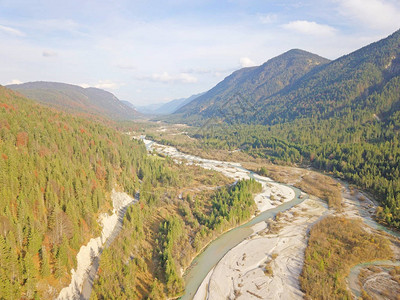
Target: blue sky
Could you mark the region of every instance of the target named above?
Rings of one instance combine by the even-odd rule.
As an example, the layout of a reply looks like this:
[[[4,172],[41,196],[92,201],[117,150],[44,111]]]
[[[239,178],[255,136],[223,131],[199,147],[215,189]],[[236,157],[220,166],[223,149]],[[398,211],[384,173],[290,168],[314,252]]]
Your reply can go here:
[[[304,1],[290,0],[185,1],[181,0],[145,1],[44,0],[0,0],[0,52],[2,71],[0,75],[0,85],[39,80],[64,82],[84,86],[95,86],[112,92],[119,98],[140,105],[172,100],[208,90],[237,68],[261,64],[271,58],[293,48],[300,48],[333,59],[385,37],[400,28],[400,0],[316,0]]]

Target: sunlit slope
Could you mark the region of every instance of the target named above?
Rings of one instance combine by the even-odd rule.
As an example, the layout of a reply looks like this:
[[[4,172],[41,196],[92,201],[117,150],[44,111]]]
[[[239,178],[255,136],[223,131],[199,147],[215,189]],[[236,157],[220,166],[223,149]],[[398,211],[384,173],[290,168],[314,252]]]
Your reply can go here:
[[[83,88],[79,86],[69,84],[53,82],[29,82],[29,83],[10,85],[6,87],[19,92],[29,98],[52,106],[65,111],[105,117],[117,120],[129,120],[136,119],[141,116],[135,109],[123,103],[113,94],[104,90],[96,88]]]

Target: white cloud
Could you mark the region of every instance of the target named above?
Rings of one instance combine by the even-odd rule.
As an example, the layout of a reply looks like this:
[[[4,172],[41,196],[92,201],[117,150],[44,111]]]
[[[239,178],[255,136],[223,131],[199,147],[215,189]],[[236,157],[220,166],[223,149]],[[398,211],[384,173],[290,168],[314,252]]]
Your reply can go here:
[[[166,82],[171,82],[175,80],[177,78],[175,78],[167,73],[168,72],[164,72],[159,74],[157,73],[153,74],[149,77],[155,81]]]
[[[17,29],[11,27],[0,25],[0,31],[2,31],[8,34],[9,34],[22,37],[25,36],[25,35],[26,34],[21,31]]]
[[[80,83],[81,84],[77,84],[83,88],[96,87],[94,88],[113,90],[117,89],[125,84],[121,83],[114,82],[110,80],[99,80],[96,84]]]
[[[255,62],[253,62],[250,58],[246,57],[242,57],[241,59],[240,57],[240,63],[241,67],[251,67],[256,65]]]
[[[269,24],[273,23],[277,21],[278,17],[276,14],[266,14],[264,15],[259,15],[259,21],[263,24]]]
[[[54,57],[58,55],[57,52],[50,50],[45,50],[42,52],[42,56],[45,57]]]
[[[185,73],[180,73],[178,77],[178,81],[179,80],[184,83],[193,83],[197,82],[197,78],[189,74]]]
[[[23,82],[17,79],[14,79],[10,82],[6,83],[6,85],[17,84],[22,84]]]
[[[385,0],[333,0],[339,4],[339,12],[343,15],[350,18],[352,20],[360,22],[360,21],[369,27],[374,29],[397,30],[400,24],[399,22],[400,18],[400,6],[398,3]]]
[[[236,70],[236,67],[224,68],[203,68],[199,67],[201,68],[189,68],[183,71],[183,73],[193,74],[204,75],[211,74],[215,74],[230,73]]]
[[[214,72],[215,72],[215,71],[211,69],[201,68],[189,68],[184,71],[184,73],[191,74],[208,74]]]
[[[370,3],[390,3],[394,7],[400,5],[400,0],[327,0],[311,5],[316,2],[286,1],[283,7],[277,1],[266,1],[263,7],[243,5],[237,11],[225,10],[218,14],[203,15],[204,10],[200,9],[186,14],[160,16],[149,10],[149,15],[141,15],[138,11],[136,17],[126,15],[125,0],[120,6],[110,3],[110,7],[119,8],[111,14],[106,10],[103,18],[93,19],[83,11],[60,13],[59,9],[29,17],[30,13],[22,13],[26,18],[16,20],[11,14],[2,16],[0,24],[10,27],[0,29],[0,55],[3,59],[0,82],[6,82],[15,77],[25,81],[45,80],[82,83],[83,87],[96,86],[110,88],[122,99],[155,102],[167,95],[174,99],[210,89],[224,77],[242,65],[247,66],[246,62],[240,62],[240,58],[246,56],[258,64],[292,48],[301,48],[332,59],[386,36],[390,31],[376,33],[359,20],[364,15],[362,4],[370,8]],[[376,18],[382,19],[388,16],[393,26],[399,26],[399,21],[394,18],[390,12],[379,12],[380,16],[364,18],[373,24]],[[43,50],[55,50],[59,57],[37,59],[43,54]],[[29,8],[20,1],[8,1],[16,4],[16,9]],[[321,39],[321,31],[332,35]],[[111,79],[113,82],[98,82],[97,79]],[[30,38],[19,38],[21,32]],[[128,83],[117,89],[117,83]],[[337,31],[329,27],[320,24],[335,26]],[[296,2],[304,5],[293,8]],[[136,89],[141,89],[143,93],[137,94]],[[88,1],[80,1],[83,6]],[[283,23],[289,28],[282,28]]]
[[[124,84],[117,83],[110,80],[101,80],[96,84],[95,83],[94,87],[102,89],[112,89],[110,90],[116,89]]]
[[[156,82],[169,83],[176,83],[174,82],[183,83],[195,83],[197,82],[197,78],[187,73],[180,73],[175,75],[171,75],[167,72],[162,72],[164,73],[155,73],[150,76],[145,76],[139,77],[136,79],[148,80]]]
[[[297,21],[293,21],[289,23],[283,25],[283,28],[300,33],[309,35],[320,36],[329,36],[333,35],[336,31],[336,29],[330,26],[313,22],[303,20],[299,20]]]

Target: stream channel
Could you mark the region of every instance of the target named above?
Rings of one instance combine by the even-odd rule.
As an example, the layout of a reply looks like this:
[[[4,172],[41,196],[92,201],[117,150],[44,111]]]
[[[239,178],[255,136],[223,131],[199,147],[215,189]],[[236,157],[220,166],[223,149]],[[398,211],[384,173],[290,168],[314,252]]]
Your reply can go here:
[[[290,187],[294,192],[294,198],[276,207],[264,211],[259,214],[246,223],[241,225],[226,232],[216,239],[210,242],[194,260],[184,274],[185,286],[185,293],[180,299],[184,300],[193,298],[202,282],[209,272],[223,257],[230,250],[239,244],[253,233],[252,226],[260,222],[264,222],[275,217],[277,213],[285,211],[303,202],[308,197],[303,194],[303,197],[299,196],[302,194],[300,190],[291,186],[279,183],[284,186]],[[201,162],[205,162],[216,166],[225,165],[230,168],[237,169],[237,171],[246,173],[249,178],[252,178],[261,183],[265,182],[276,183],[268,178],[260,176],[251,171],[244,168],[236,163],[232,163],[205,159],[191,155],[184,154],[175,149],[173,153],[167,153],[173,158],[183,158],[188,161],[202,166]],[[151,150],[153,145],[162,146],[149,140],[143,139],[147,149]],[[171,149],[174,147],[167,147]]]
[[[358,277],[361,269],[371,266],[378,266],[376,265],[385,266],[400,266],[400,261],[382,260],[384,261],[373,261],[359,264],[351,268],[349,275],[347,278],[348,286],[353,294],[356,298],[361,297],[361,287],[358,281]],[[400,233],[392,230],[374,221],[370,214],[365,213],[361,205],[357,205],[358,209],[359,209],[359,213],[362,218],[363,222],[374,229],[383,231],[399,239],[400,239]]]
[[[260,222],[264,222],[275,217],[277,213],[285,211],[299,204],[305,200],[307,196],[300,197],[302,191],[292,186],[279,183],[280,184],[289,187],[294,191],[295,195],[293,199],[273,208],[265,210],[246,223],[226,232],[216,239],[210,242],[194,260],[184,274],[185,286],[186,286],[184,294],[179,298],[185,300],[193,298],[202,282],[213,267],[233,248],[239,244],[253,233],[252,226]],[[235,169],[239,172],[245,172],[248,178],[252,178],[261,183],[265,182],[276,183],[268,178],[260,176],[251,171],[244,168],[239,164],[205,159],[192,155],[179,152],[176,148],[168,146],[161,145],[141,137],[149,151],[155,146],[162,147],[162,149],[170,149],[166,151],[155,150],[167,155],[174,159],[183,159],[187,161],[204,167],[203,163],[207,163],[209,168],[212,166],[219,167],[223,165],[229,168]],[[352,268],[348,277],[349,287],[354,295],[359,297],[361,293],[357,279],[361,268],[372,265],[394,265],[399,266],[400,262],[386,261],[376,261],[357,265]],[[365,224],[377,230],[382,230],[400,239],[400,233],[391,230],[375,222],[363,209],[361,205],[355,203],[359,210],[360,215]]]

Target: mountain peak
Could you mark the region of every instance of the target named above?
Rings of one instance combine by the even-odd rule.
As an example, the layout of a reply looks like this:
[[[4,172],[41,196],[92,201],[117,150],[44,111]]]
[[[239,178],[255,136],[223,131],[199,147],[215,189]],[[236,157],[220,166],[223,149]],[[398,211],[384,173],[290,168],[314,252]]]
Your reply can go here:
[[[301,49],[295,48],[293,49],[291,49],[283,53],[282,55],[316,55],[312,53]]]
[[[283,53],[280,55],[273,58],[269,60],[265,63],[263,64],[266,64],[271,61],[276,60],[294,60],[292,59],[299,60],[306,60],[315,62],[317,64],[328,63],[330,60],[313,53],[300,49],[295,48]]]
[[[400,29],[386,38],[373,43],[333,61],[328,60],[317,55],[300,49],[292,49],[267,61],[263,65],[247,71],[233,73],[204,95],[178,111],[189,121],[211,117],[220,117],[226,119],[228,108],[224,104],[230,101],[229,110],[240,111],[240,106],[234,107],[235,98],[240,98],[240,102],[246,101],[249,106],[256,103],[258,115],[253,117],[252,122],[264,124],[274,124],[319,114],[320,118],[329,118],[333,116],[344,115],[350,111],[367,107],[374,113],[390,115],[397,110],[400,105],[398,98],[387,99],[383,96],[379,99],[379,92],[383,95],[389,91],[397,89],[396,85],[400,76]],[[249,122],[239,113],[238,117],[243,122]]]
[[[215,109],[215,103],[218,108],[224,102],[238,94],[245,95],[247,100],[252,103],[256,102],[262,98],[268,97],[278,92],[299,79],[316,67],[331,62],[327,59],[300,49],[293,49],[269,60],[260,66],[248,68],[244,68],[234,72],[206,93],[179,109],[176,113],[182,113],[192,115],[198,115],[198,111],[206,115],[212,115],[217,114],[218,109]],[[209,108],[212,112],[208,113]]]

